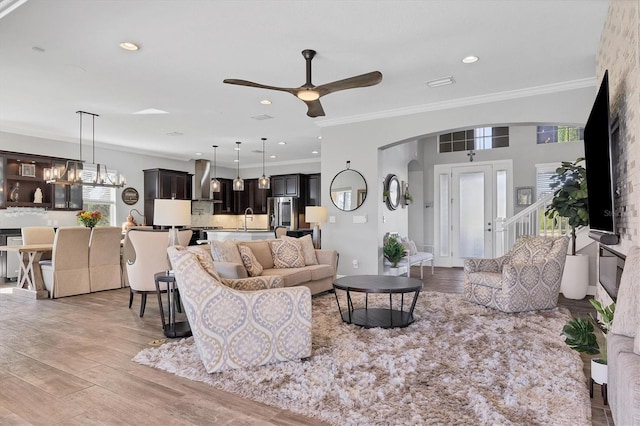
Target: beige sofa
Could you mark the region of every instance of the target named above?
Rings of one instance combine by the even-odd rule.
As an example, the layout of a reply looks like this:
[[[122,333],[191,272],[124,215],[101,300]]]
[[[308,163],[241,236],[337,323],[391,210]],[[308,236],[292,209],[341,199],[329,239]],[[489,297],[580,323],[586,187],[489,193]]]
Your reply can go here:
[[[640,247],[634,245],[627,255],[618,293],[614,318],[611,329],[607,335],[608,382],[608,400],[615,425],[635,425],[640,423]]]
[[[215,262],[215,267],[222,278],[228,278],[232,279],[245,278],[249,276],[246,268],[239,253],[231,252],[234,246],[243,245],[249,248],[263,269],[260,276],[272,276],[277,275],[282,277],[284,281],[284,287],[289,287],[303,285],[309,288],[313,295],[333,289],[333,284],[336,278],[338,255],[335,250],[318,249],[314,250],[318,265],[307,265],[303,267],[283,268],[274,267],[274,260],[270,246],[271,242],[281,241],[274,239],[266,240],[237,241],[211,242],[212,256]],[[226,258],[220,256],[216,249],[216,245],[221,246],[223,243],[227,252]]]

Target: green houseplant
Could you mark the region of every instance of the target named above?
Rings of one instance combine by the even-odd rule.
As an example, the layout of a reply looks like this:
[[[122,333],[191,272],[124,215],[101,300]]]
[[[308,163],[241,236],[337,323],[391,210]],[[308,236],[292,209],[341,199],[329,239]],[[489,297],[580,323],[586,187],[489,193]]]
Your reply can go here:
[[[576,254],[576,227],[585,226],[589,225],[588,216],[587,185],[586,178],[586,169],[581,165],[585,158],[581,157],[574,162],[562,162],[562,165],[556,169],[555,181],[550,187],[555,190],[553,199],[545,214],[548,218],[565,217],[571,229],[572,248],[571,251],[572,256]]]
[[[582,352],[592,355],[601,355],[591,360],[592,379],[599,384],[607,383],[606,367],[607,363],[607,351],[606,336],[611,327],[615,311],[615,302],[605,307],[598,301],[591,299],[590,302],[594,307],[600,316],[600,320],[596,320],[591,314],[589,318],[573,318],[568,321],[563,328],[562,333],[565,338],[565,343],[578,352]],[[595,326],[598,326],[602,332],[605,339],[602,343],[598,341],[595,331]]]
[[[390,236],[386,242],[383,247],[383,252],[384,256],[391,264],[391,268],[397,268],[398,263],[405,254],[405,250],[402,244],[398,240],[396,236]]]

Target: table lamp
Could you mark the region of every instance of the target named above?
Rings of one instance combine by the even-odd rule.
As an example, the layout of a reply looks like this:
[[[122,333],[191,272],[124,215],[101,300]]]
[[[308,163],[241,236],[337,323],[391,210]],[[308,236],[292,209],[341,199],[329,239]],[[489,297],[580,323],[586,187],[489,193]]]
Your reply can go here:
[[[305,218],[306,222],[310,223],[314,223],[312,238],[314,245],[314,247],[318,249],[321,248],[320,231],[320,225],[322,222],[326,222],[328,216],[328,212],[325,207],[317,206],[306,206],[305,209]]]
[[[161,199],[154,199],[154,225],[165,226],[171,226],[169,233],[169,246],[179,245],[178,230],[174,227],[179,226],[191,226],[191,200]]]

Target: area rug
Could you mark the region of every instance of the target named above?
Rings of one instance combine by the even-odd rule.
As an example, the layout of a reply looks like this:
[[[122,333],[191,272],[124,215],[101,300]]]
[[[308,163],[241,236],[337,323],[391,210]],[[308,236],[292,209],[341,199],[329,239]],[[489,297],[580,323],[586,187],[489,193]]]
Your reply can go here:
[[[193,338],[170,342],[158,347],[145,349],[134,357],[135,361],[257,401],[336,424],[368,425],[373,424],[460,424],[523,425],[527,424],[562,425],[586,425],[591,423],[590,402],[580,356],[564,344],[560,331],[571,314],[564,308],[534,313],[506,314],[467,302],[458,294],[422,292],[415,309],[416,321],[405,329],[367,329],[343,323],[338,313],[334,294],[313,298],[313,356],[306,360],[213,374],[206,373],[197,353]],[[386,297],[374,302],[370,296],[369,303],[389,303]]]

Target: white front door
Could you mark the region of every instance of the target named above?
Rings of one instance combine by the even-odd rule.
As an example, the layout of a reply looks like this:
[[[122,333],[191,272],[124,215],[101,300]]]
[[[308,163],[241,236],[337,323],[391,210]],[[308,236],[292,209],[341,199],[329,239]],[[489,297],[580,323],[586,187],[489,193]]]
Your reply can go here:
[[[494,204],[492,178],[493,168],[491,164],[455,167],[451,168],[452,185],[451,222],[452,251],[451,256],[452,266],[463,266],[465,258],[484,258],[493,257],[493,208]]]

